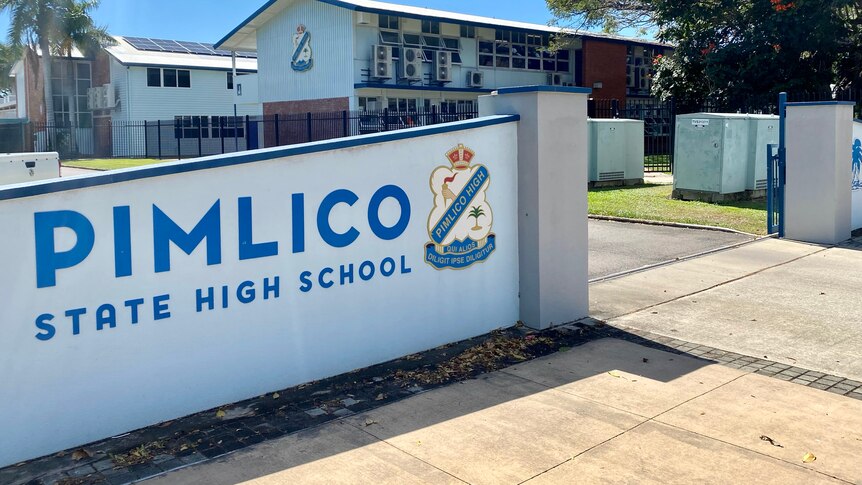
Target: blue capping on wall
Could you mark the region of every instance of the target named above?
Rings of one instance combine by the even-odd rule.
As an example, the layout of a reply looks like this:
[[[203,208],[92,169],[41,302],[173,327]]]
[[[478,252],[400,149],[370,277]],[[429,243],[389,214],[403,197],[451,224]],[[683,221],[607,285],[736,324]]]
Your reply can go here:
[[[389,89],[410,90],[429,91],[452,92],[457,92],[480,93],[489,94],[493,91],[492,89],[472,88],[450,88],[438,86],[420,86],[398,85],[393,85],[382,83],[354,83],[354,89],[370,88],[379,89]]]
[[[554,92],[580,94],[592,94],[592,88],[581,87],[559,86],[537,85],[532,85],[530,86],[523,86],[500,88],[496,90],[497,94],[509,94],[533,92]]]
[[[162,176],[230,166],[341,149],[402,140],[516,122],[520,120],[520,115],[497,115],[475,119],[366,135],[287,146],[199,158],[186,161],[170,162],[158,165],[127,169],[76,178],[36,182],[0,187],[0,200],[8,200],[131,181]]]
[[[792,102],[786,103],[786,106],[815,106],[838,105],[844,105],[855,106],[856,103],[852,101],[819,101],[815,102]]]

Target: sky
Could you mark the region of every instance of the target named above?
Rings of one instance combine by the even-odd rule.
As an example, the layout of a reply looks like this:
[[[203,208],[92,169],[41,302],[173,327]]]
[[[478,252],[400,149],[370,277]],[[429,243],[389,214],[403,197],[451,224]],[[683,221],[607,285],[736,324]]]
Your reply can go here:
[[[103,0],[93,16],[97,24],[106,25],[112,34],[119,35],[215,43],[265,3],[265,0]],[[395,3],[531,23],[545,24],[552,18],[543,0],[391,0]],[[8,15],[0,13],[0,37],[5,42],[9,24]]]

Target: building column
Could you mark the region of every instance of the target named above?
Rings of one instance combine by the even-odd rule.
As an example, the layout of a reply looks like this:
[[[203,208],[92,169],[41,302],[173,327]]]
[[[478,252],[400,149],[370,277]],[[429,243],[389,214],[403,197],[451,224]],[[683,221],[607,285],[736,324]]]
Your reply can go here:
[[[851,169],[853,102],[830,101],[826,102],[788,103],[786,114],[786,141],[785,232],[786,238],[814,243],[835,244],[851,238],[851,196],[852,174]]]
[[[491,95],[479,97],[479,115],[520,114],[518,126],[518,195],[520,299],[520,321],[533,328],[543,329],[572,322],[588,316],[588,248],[587,225],[587,99],[591,89],[553,86],[530,86],[500,89]]]

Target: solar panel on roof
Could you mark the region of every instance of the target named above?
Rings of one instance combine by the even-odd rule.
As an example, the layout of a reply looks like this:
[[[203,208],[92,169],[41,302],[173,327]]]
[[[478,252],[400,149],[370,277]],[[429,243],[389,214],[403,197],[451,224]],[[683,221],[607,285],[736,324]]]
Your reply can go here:
[[[178,41],[162,39],[155,39],[136,37],[124,37],[127,43],[137,50],[144,51],[161,52],[228,57],[232,56],[230,51],[214,49],[213,44],[185,41]],[[257,58],[257,54],[253,52],[236,52],[237,57],[246,58]]]

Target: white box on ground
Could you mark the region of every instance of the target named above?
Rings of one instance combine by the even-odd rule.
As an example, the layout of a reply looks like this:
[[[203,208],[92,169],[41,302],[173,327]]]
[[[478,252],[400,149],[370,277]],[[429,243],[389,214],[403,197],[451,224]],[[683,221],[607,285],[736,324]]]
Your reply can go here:
[[[779,144],[779,125],[780,121],[778,115],[749,115],[750,123],[750,133],[749,137],[750,145],[749,163],[746,181],[746,189],[751,191],[758,190],[767,190],[767,174],[766,147],[770,144]]]
[[[639,120],[625,119],[588,119],[589,133],[589,182],[603,182],[633,180],[642,180],[644,176],[644,122]]]
[[[35,152],[33,153],[22,153],[0,154],[0,185],[14,184],[60,177],[59,164],[59,156],[57,152]]]

